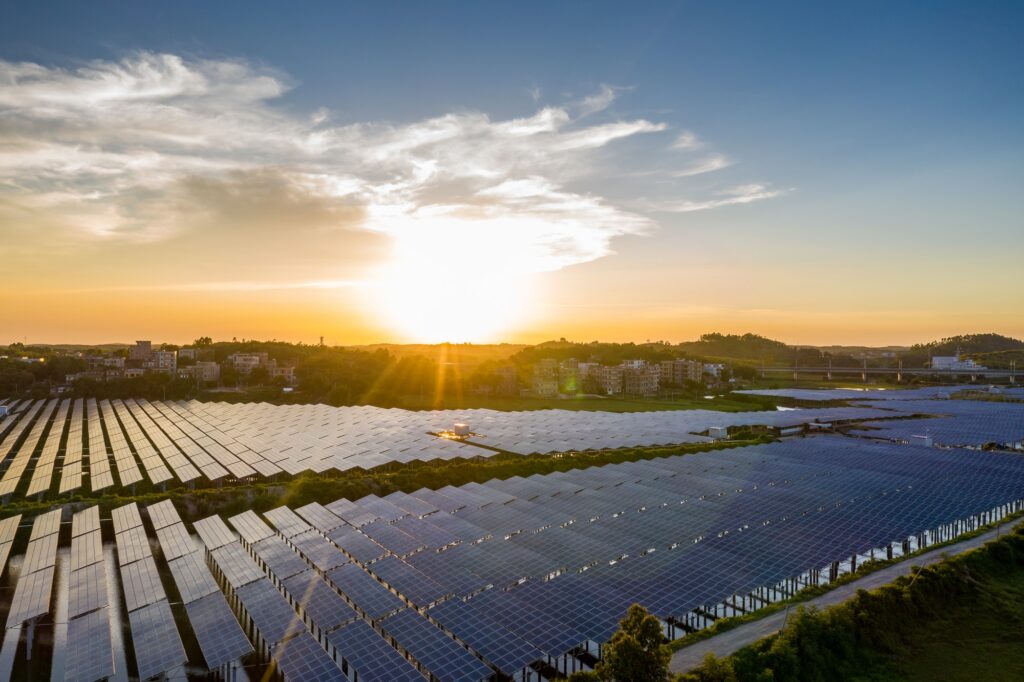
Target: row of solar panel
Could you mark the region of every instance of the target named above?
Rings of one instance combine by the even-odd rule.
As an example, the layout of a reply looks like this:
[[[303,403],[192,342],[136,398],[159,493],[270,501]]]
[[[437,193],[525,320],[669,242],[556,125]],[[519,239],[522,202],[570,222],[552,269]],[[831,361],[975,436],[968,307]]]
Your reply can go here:
[[[0,466],[7,465],[0,479],[0,497],[14,494],[37,495],[50,491],[59,472],[59,493],[77,491],[88,478],[94,492],[115,485],[111,457],[121,486],[129,486],[147,480],[156,485],[170,481],[223,480],[327,470],[368,469],[385,463],[491,455],[494,451],[428,435],[463,419],[475,424],[474,443],[519,453],[548,452],[704,441],[708,438],[696,434],[714,426],[758,425],[781,426],[804,423],[822,418],[880,418],[888,414],[871,408],[842,408],[824,411],[728,413],[701,410],[619,414],[554,410],[522,412],[471,411],[419,413],[368,407],[336,408],[323,405],[275,406],[260,404],[175,403],[140,400],[80,400],[12,402],[10,415],[0,422]],[[31,476],[21,480],[34,460]]]

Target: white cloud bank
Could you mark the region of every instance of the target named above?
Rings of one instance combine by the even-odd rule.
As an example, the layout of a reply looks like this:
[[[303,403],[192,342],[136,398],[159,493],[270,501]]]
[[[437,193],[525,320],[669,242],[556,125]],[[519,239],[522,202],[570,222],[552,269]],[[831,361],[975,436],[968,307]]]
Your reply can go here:
[[[465,111],[405,124],[365,123],[334,124],[327,109],[302,117],[273,106],[290,87],[288,77],[272,69],[237,60],[186,59],[175,55],[140,52],[116,61],[94,61],[69,69],[0,61],[0,241],[16,241],[20,229],[48,230],[68,238],[155,242],[200,229],[222,244],[215,232],[284,229],[294,231],[298,239],[338,230],[368,231],[391,236],[410,259],[426,244],[444,240],[457,254],[486,251],[498,254],[502,269],[520,273],[552,270],[606,256],[615,236],[642,233],[654,226],[650,218],[617,206],[595,194],[568,190],[569,183],[594,174],[595,152],[619,140],[668,130],[666,124],[640,119],[615,119],[606,114],[621,90],[608,86],[575,103],[541,108],[525,118],[494,120],[482,112]],[[689,211],[765,199],[779,193],[753,184],[710,199],[679,202],[668,210]],[[723,169],[730,161],[713,153],[669,174],[681,177]],[[695,134],[682,133],[672,146],[685,152],[702,146]]]

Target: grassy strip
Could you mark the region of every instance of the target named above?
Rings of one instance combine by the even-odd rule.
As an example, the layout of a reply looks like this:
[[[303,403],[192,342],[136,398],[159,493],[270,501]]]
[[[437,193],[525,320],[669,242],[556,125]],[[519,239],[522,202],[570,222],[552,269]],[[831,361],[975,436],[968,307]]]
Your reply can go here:
[[[710,627],[691,633],[669,643],[669,648],[674,652],[750,622],[756,621],[794,606],[802,604],[839,587],[855,581],[869,574],[887,567],[910,560],[922,554],[958,543],[983,534],[999,526],[1010,524],[1015,520],[1024,516],[1024,512],[1017,512],[996,523],[988,524],[950,540],[925,547],[903,556],[889,560],[876,560],[866,562],[860,565],[855,573],[846,573],[830,584],[806,587],[787,599],[776,602],[755,611],[738,616],[719,619]]]
[[[550,455],[522,455],[500,452],[492,457],[434,462],[391,463],[371,470],[332,471],[321,474],[306,472],[288,481],[265,480],[244,485],[191,489],[181,485],[163,490],[149,486],[128,495],[123,491],[95,495],[85,494],[39,501],[17,500],[3,506],[3,516],[18,514],[33,515],[47,511],[58,504],[70,504],[75,508],[97,505],[104,511],[133,502],[146,506],[164,499],[172,499],[185,520],[201,518],[213,514],[235,514],[250,508],[260,513],[284,504],[295,507],[312,502],[326,503],[341,498],[358,499],[371,493],[383,496],[395,491],[413,492],[422,488],[432,488],[520,476],[524,477],[616,463],[645,460],[727,449],[769,442],[769,437],[722,442],[685,444],[668,447],[625,448],[613,450],[571,452]]]

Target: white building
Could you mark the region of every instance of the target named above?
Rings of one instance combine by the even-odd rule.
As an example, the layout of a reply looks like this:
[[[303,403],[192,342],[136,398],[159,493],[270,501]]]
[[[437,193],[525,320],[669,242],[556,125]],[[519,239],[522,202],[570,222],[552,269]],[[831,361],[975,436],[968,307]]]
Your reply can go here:
[[[952,356],[933,356],[931,359],[931,368],[937,370],[983,370],[987,368],[969,358],[961,359],[959,354]]]

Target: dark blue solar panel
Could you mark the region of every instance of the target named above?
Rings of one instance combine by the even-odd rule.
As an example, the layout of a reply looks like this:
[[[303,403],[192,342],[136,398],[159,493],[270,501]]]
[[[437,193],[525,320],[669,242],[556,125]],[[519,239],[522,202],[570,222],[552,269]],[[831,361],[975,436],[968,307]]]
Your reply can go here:
[[[371,618],[378,618],[405,606],[404,602],[356,564],[347,564],[327,572],[327,576],[336,588],[340,590]]]
[[[253,649],[222,594],[218,593],[205,596],[186,605],[188,616],[208,668],[214,669],[251,653]]]
[[[332,530],[327,534],[330,540],[349,554],[358,562],[367,563],[386,555],[387,551],[367,537],[351,527],[344,526]]]
[[[427,606],[445,596],[447,592],[442,586],[395,556],[388,556],[372,564],[369,568],[376,576],[417,606],[422,607]]]
[[[289,538],[290,543],[310,562],[317,568],[324,572],[348,562],[348,558],[331,542],[315,531],[309,531]]]
[[[409,608],[387,618],[381,624],[383,630],[409,652],[432,673],[443,682],[479,681],[490,677],[494,672],[465,648],[417,612]]]
[[[395,526],[383,520],[378,520],[363,526],[360,530],[378,544],[400,556],[412,553],[424,547],[424,543],[399,529]]]
[[[270,537],[251,545],[254,551],[278,579],[282,580],[307,570],[309,566],[292,548],[279,537]]]
[[[324,630],[330,630],[359,616],[353,609],[321,576],[312,570],[296,575],[284,581],[285,586],[294,601],[298,603],[317,626]]]
[[[236,590],[237,595],[264,640],[272,646],[297,633],[306,631],[305,626],[297,613],[273,584],[268,579],[263,578]]]
[[[364,621],[358,620],[327,635],[328,640],[336,649],[338,653],[356,672],[361,682],[422,682],[423,676],[412,665]]]
[[[448,600],[430,609],[427,614],[448,630],[457,633],[459,637],[507,675],[513,675],[531,663],[545,658],[544,653],[461,600]]]
[[[286,680],[296,680],[304,682],[325,682],[330,681],[347,682],[346,676],[315,639],[308,632],[300,634],[274,646],[272,650],[272,656],[280,672]]]

